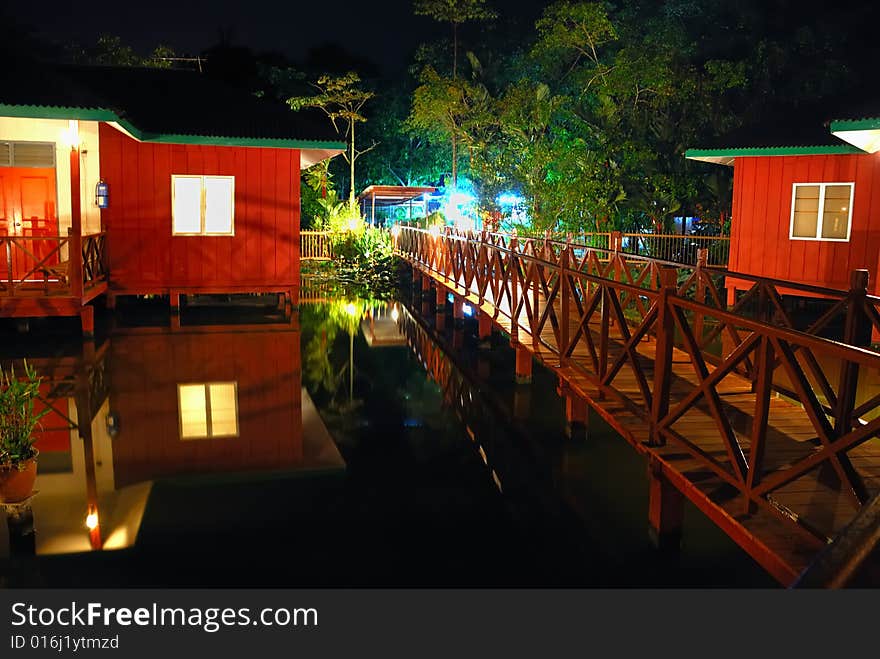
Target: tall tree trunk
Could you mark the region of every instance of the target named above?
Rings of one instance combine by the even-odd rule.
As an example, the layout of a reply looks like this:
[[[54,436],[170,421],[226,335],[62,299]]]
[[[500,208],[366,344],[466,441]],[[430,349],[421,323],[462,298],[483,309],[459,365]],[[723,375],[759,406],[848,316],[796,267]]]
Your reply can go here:
[[[349,200],[351,205],[353,206],[355,201],[355,180],[354,176],[355,170],[355,123],[352,119],[350,134],[351,134],[350,151],[350,156],[349,160],[350,164],[350,193]]]
[[[457,160],[456,137],[453,131],[451,140],[452,152],[452,181],[453,189],[457,189]],[[452,22],[453,30],[453,81],[457,80],[457,55],[458,51],[457,44],[457,23]]]
[[[453,80],[457,80],[457,54],[458,50],[457,45],[457,23],[453,22],[452,24],[453,28]]]

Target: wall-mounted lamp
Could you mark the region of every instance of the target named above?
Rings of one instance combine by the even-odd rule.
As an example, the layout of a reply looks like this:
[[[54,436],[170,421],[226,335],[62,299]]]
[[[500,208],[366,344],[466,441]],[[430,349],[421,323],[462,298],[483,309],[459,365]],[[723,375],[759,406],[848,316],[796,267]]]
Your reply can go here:
[[[68,143],[68,146],[72,149],[79,149],[80,145],[79,132],[79,124],[78,120],[69,120],[68,129],[65,133],[65,138]]]
[[[96,184],[95,197],[95,202],[99,209],[106,209],[109,205],[109,185],[102,179]]]
[[[98,514],[96,510],[90,510],[87,515],[86,520],[86,526],[90,532],[98,527],[99,520],[98,519]]]
[[[106,421],[106,428],[109,435],[112,439],[118,435],[119,431],[119,418],[117,413],[112,411],[107,414]]]

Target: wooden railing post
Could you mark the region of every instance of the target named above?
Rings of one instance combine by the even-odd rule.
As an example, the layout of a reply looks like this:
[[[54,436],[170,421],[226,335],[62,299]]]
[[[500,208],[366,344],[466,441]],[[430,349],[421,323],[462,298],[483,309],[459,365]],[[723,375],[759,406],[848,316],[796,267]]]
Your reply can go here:
[[[869,347],[871,342],[872,324],[865,311],[866,298],[869,281],[869,270],[853,270],[851,274],[846,316],[842,340],[847,344],[857,347]],[[847,359],[841,368],[834,428],[835,436],[839,437],[853,429],[852,412],[855,406],[859,377],[859,363]]]
[[[69,270],[68,279],[71,295],[75,297],[81,298],[83,291],[82,243],[82,236],[71,226],[68,230],[69,242],[68,240],[69,263]]]
[[[7,274],[8,282],[8,296],[14,296],[15,292],[15,287],[13,279],[13,267],[12,244],[12,240],[8,238],[4,240],[6,255]]]
[[[560,297],[561,319],[559,355],[559,362],[560,366],[564,366],[567,361],[567,351],[570,340],[570,307],[572,303],[569,276],[569,264],[571,245],[571,233],[566,235],[566,244],[560,256],[559,268],[560,288]]]
[[[650,444],[656,446],[664,445],[665,441],[659,429],[659,423],[668,414],[672,372],[672,362],[675,326],[671,298],[675,296],[677,283],[677,270],[672,267],[661,267],[660,272],[660,288],[657,300],[658,310],[656,325],[656,345],[652,408],[650,415],[650,425],[651,429]]]
[[[706,270],[708,263],[708,249],[697,249],[696,278],[695,284],[696,288],[695,293],[697,302],[701,304],[706,304],[706,298],[707,288],[704,281],[704,277],[708,276]],[[698,345],[702,346],[703,341],[704,321],[704,316],[701,312],[697,311],[694,316],[694,334]]]
[[[518,260],[517,256],[518,240],[516,231],[514,229],[509,244],[510,255],[509,258],[508,269],[510,281],[510,306],[511,328],[511,338],[515,340],[518,338],[518,314],[517,310],[518,304]]]
[[[484,228],[480,233],[480,242],[478,246],[476,271],[477,275],[477,283],[479,304],[482,306],[484,302],[484,296],[487,286],[483,284],[489,275],[488,260],[488,252],[486,247],[487,237],[487,232]]]

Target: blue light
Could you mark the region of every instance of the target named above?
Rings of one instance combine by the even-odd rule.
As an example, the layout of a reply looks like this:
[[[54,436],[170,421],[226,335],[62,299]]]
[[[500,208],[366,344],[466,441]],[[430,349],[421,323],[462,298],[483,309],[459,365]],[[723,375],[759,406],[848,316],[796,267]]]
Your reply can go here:
[[[514,206],[522,203],[526,200],[524,198],[514,193],[504,193],[499,195],[496,199],[496,203],[501,206]]]
[[[464,304],[462,309],[465,316],[471,317],[473,314],[473,309],[470,305],[466,304]]]

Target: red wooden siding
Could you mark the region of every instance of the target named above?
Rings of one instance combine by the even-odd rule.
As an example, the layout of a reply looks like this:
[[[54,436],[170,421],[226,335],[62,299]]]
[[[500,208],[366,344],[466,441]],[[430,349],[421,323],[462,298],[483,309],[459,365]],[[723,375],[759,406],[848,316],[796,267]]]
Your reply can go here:
[[[110,205],[101,215],[107,232],[112,288],[120,293],[151,293],[171,290],[199,292],[288,290],[299,282],[300,175],[298,150],[243,147],[225,147],[139,143],[110,126],[100,124],[101,175],[110,187]],[[171,176],[180,174],[235,176],[234,237],[171,236]]]
[[[848,289],[851,269],[867,268],[871,272],[872,289],[877,290],[878,260],[880,253],[880,155],[841,155],[738,157],[735,164],[730,270],[839,289]],[[789,235],[793,183],[855,182],[851,235],[848,242],[790,240]]]
[[[149,334],[114,337],[111,349],[112,407],[120,418],[120,431],[114,442],[113,456],[116,487],[176,475],[295,468],[304,462],[302,421],[299,332],[224,332],[184,334]],[[178,384],[237,382],[239,436],[181,440],[179,428]]]

